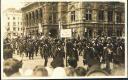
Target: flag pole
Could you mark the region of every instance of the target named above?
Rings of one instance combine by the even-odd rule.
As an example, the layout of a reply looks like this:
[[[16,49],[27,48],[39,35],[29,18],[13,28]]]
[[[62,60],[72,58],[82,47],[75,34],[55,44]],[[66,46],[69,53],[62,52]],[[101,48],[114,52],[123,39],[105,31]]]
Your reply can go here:
[[[61,31],[62,27],[61,29],[62,24],[61,26],[61,20],[59,18],[59,34],[60,36],[59,37],[61,38]]]

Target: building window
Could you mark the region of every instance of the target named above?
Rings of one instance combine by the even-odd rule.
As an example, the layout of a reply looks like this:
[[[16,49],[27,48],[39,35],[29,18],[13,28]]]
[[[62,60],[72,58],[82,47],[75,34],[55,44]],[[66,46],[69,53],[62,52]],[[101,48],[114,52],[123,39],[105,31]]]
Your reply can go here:
[[[26,25],[28,25],[28,20],[29,18],[27,14],[25,20],[26,18]]]
[[[18,24],[19,26],[19,21]]]
[[[113,11],[108,11],[108,22],[112,22],[113,20]]]
[[[40,9],[40,17],[42,17],[42,9]]]
[[[122,36],[122,31],[121,30],[117,30],[117,36],[120,37]]]
[[[38,20],[38,10],[36,10],[36,17]]]
[[[32,19],[35,20],[35,16],[33,11],[32,14]]]
[[[8,26],[10,26],[10,23],[8,21]]]
[[[16,33],[13,33],[13,36],[16,36]]]
[[[22,29],[25,30],[25,28]]]
[[[90,10],[88,10],[85,15],[87,21],[88,20],[92,20],[92,14]]]
[[[92,29],[88,28],[87,31],[87,33],[88,37],[92,37],[92,31],[93,33]]]
[[[29,18],[27,14],[26,16],[26,20],[27,22]]]
[[[52,16],[53,20],[52,18],[54,24],[55,22],[56,24],[57,15],[58,14],[54,12]]]
[[[15,20],[15,17],[13,17],[13,20]]]
[[[18,30],[19,32],[19,27]]]
[[[16,26],[16,24],[17,23],[13,22],[13,26]]]
[[[21,30],[22,32],[22,27]]]
[[[98,30],[98,35],[100,35],[101,36],[103,32],[103,27],[100,27]]]
[[[72,11],[71,14],[71,21],[75,21],[75,11]]]
[[[99,12],[99,20],[104,20],[104,12],[105,11],[101,10]]]
[[[7,30],[8,32],[10,29],[10,27],[8,27]]]
[[[116,21],[117,23],[121,23],[121,12],[117,12],[116,15]]]
[[[111,28],[113,27],[109,27],[108,29],[107,27],[107,34],[109,37],[112,36],[113,29]]]
[[[8,33],[8,36],[11,36],[11,33]]]
[[[53,15],[52,12],[49,16],[49,23],[52,23],[52,19]]]
[[[17,28],[13,27],[13,31],[17,30],[15,29]]]
[[[10,19],[8,16],[8,21]]]
[[[22,26],[22,21],[21,24]]]
[[[29,13],[29,18],[31,21],[31,13]]]

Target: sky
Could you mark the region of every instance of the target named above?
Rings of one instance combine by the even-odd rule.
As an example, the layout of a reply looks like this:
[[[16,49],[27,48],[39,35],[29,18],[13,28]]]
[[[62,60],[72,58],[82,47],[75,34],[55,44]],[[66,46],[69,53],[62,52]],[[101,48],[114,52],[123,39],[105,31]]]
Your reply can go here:
[[[23,6],[23,1],[25,0],[3,0],[1,1],[2,5],[1,3],[2,7],[1,5],[2,9],[2,11],[6,10],[8,8],[17,8],[17,9]]]
[[[1,35],[3,36],[6,35],[6,31],[5,28],[6,30],[5,26],[6,24],[5,23],[6,21],[4,20],[6,20],[4,16],[4,11],[9,8],[14,8],[18,9],[24,5],[23,2],[20,2],[24,0],[1,0],[1,13],[2,11],[1,16],[1,28],[2,26],[1,30],[2,28],[1,32],[5,35]]]
[[[30,1],[63,1],[63,0],[1,0],[2,3],[2,8],[4,10],[11,7],[19,8],[22,7],[24,5],[24,2],[30,2]],[[104,0],[104,1],[121,1],[123,2],[127,0]],[[91,0],[77,0],[77,1],[91,1]],[[103,1],[103,0],[95,0],[95,1]],[[75,0],[71,0],[71,1],[75,1]],[[64,0],[64,1],[67,1],[67,0]],[[93,0],[94,1],[94,0]]]

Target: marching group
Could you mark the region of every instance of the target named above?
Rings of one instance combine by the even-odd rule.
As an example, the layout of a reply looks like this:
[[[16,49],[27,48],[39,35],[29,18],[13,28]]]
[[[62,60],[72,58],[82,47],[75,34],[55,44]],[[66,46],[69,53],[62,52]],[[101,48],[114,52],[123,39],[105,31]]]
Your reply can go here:
[[[95,71],[96,72],[102,75],[103,74],[107,76],[112,74],[111,64],[112,63],[116,65],[124,64],[125,60],[125,50],[124,39],[115,37],[108,37],[104,36],[104,37],[99,36],[96,38],[89,38],[79,39],[81,38],[66,39],[66,42],[65,39],[53,38],[48,37],[40,38],[25,37],[23,38],[17,38],[13,40],[9,40],[8,38],[4,40],[4,72],[6,76],[11,76],[13,71],[10,72],[10,75],[9,72],[9,68],[5,66],[10,66],[10,67],[12,71],[12,64],[15,65],[16,69],[13,65],[14,70],[15,68],[14,72],[19,72],[19,69],[22,66],[23,62],[21,61],[18,62],[17,60],[13,59],[13,54],[16,54],[22,57],[25,52],[25,56],[32,60],[37,56],[40,55],[45,62],[44,61],[44,66],[37,65],[33,71],[33,75],[47,76],[49,75],[49,71],[50,70],[46,69],[48,61],[48,58],[53,58],[52,62],[50,63],[52,67],[53,70],[54,68],[53,74],[55,74],[54,72],[60,71],[64,73],[65,71],[65,75],[68,76],[68,75],[73,76],[85,76],[85,75],[89,76],[90,74],[95,75]],[[83,64],[89,67],[86,68],[86,69],[83,67],[78,67],[80,66],[76,63],[79,61],[79,56],[82,56],[83,58]],[[64,65],[64,59],[66,59],[67,63],[67,65]],[[103,64],[105,64],[105,68],[101,68],[102,63]],[[12,59],[12,63],[11,61]],[[20,63],[20,67],[19,66]]]

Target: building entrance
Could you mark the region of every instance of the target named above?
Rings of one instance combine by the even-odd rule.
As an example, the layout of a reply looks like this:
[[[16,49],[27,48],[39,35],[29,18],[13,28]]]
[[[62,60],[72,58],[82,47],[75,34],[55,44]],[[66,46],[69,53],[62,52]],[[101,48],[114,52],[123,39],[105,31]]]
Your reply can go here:
[[[48,35],[53,38],[57,37],[58,33],[58,32],[56,28],[53,28],[49,30],[49,34]]]

